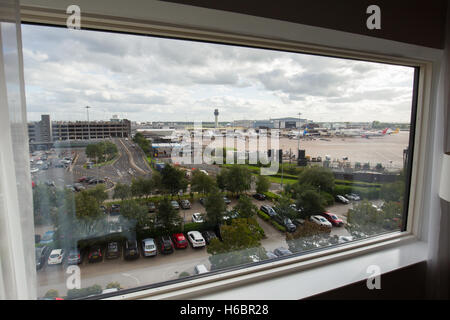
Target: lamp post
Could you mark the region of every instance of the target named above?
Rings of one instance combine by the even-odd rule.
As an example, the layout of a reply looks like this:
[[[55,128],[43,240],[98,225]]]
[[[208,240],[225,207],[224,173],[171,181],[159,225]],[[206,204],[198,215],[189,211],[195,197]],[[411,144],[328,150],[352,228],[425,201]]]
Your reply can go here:
[[[92,108],[89,106],[87,106],[85,107],[87,111],[87,115],[88,129],[88,140],[90,140],[90,129],[89,114],[89,108]]]
[[[298,113],[299,119],[299,130],[298,141],[297,156],[297,163],[299,159],[298,159],[300,147],[300,121],[301,123],[300,117],[301,113],[300,112]]]

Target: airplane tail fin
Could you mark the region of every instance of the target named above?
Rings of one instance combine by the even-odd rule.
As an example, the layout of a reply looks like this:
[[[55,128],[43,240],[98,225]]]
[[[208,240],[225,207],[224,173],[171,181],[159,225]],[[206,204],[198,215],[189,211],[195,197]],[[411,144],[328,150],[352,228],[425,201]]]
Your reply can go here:
[[[399,133],[399,128],[395,128],[397,129],[393,132],[395,133]]]
[[[382,132],[382,133],[384,136],[387,132],[388,128],[385,128]]]

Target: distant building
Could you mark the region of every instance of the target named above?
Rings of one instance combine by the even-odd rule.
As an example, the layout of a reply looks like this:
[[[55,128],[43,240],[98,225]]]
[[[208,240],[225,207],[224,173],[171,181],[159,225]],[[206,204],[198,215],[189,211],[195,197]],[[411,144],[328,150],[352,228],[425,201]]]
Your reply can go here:
[[[234,120],[233,123],[233,127],[239,127],[250,128],[254,128],[254,125],[255,121],[253,120]]]
[[[275,130],[276,129],[297,129],[301,128],[307,124],[307,119],[303,119],[292,117],[287,117],[285,118],[271,119],[271,121],[273,121]]]
[[[32,149],[43,148],[50,148],[55,141],[99,139],[112,138],[125,138],[131,136],[131,122],[126,119],[111,119],[111,121],[51,121],[49,115],[41,115],[41,121],[28,123],[28,132],[30,148]]]

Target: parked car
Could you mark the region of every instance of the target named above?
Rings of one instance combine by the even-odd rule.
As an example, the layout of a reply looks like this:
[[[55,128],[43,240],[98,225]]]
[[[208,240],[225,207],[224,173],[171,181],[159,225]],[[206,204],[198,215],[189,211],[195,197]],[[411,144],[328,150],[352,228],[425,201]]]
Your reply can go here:
[[[231,203],[231,200],[229,199],[225,196],[223,198],[225,204],[227,205]]]
[[[156,207],[154,203],[152,202],[148,202],[147,205],[148,211],[149,213],[154,212],[156,211]]]
[[[329,212],[324,212],[320,215],[326,218],[333,226],[340,227],[344,225],[344,222],[334,214]]]
[[[273,217],[277,215],[276,211],[270,206],[266,205],[262,205],[260,208],[261,211],[267,214],[271,217]]]
[[[283,225],[286,227],[287,231],[292,233],[292,232],[296,231],[296,226],[289,218],[285,217],[284,219],[283,217]]]
[[[160,253],[166,254],[173,253],[174,249],[174,245],[172,241],[169,236],[164,235],[160,237],[158,242],[159,242]]]
[[[200,274],[207,273],[208,271],[205,265],[203,264],[199,264],[201,265],[196,265],[194,269],[194,273],[196,274]]]
[[[314,215],[310,217],[310,219],[313,223],[314,222],[319,225],[331,228],[332,226],[332,224],[326,219],[323,216],[319,215]]]
[[[112,259],[119,258],[121,254],[120,248],[118,242],[109,242],[107,245],[105,257],[107,258],[105,259]]]
[[[143,240],[142,239],[142,244],[143,254],[145,257],[150,256],[156,256],[157,254],[157,250],[155,242],[153,238],[148,238]]]
[[[139,258],[139,251],[138,247],[137,242],[136,240],[126,240],[125,243],[124,252],[124,256],[126,260],[136,259]]]
[[[263,201],[264,200],[266,200],[266,196],[263,194],[259,193],[255,193],[253,196],[255,199]]]
[[[51,248],[47,246],[42,246],[44,247],[36,247],[35,250],[35,254],[36,270],[38,270],[42,268],[45,264],[46,259],[47,260],[49,255],[51,251]]]
[[[92,246],[94,247],[90,248],[88,255],[88,261],[91,263],[95,262],[99,262],[103,260],[103,256],[101,250],[102,249],[98,246]]]
[[[202,232],[202,235],[206,242],[206,244],[208,244],[210,243],[212,239],[218,238],[214,231],[211,231],[210,230]]]
[[[53,265],[62,264],[65,254],[64,249],[53,249],[50,254],[48,258],[48,265]]]
[[[72,186],[74,186],[75,191],[79,192],[85,190],[85,187],[79,183],[76,183]]]
[[[48,186],[55,187],[55,182],[51,180],[47,180],[46,182],[45,180],[45,184]]]
[[[111,206],[110,215],[114,216],[115,215],[119,215],[120,213],[120,205],[118,204],[112,204]]]
[[[204,207],[205,203],[205,198],[201,198],[199,199],[200,205],[201,203]]]
[[[351,202],[348,199],[341,195],[337,195],[336,198],[337,201],[342,203],[344,204],[348,204]]]
[[[358,195],[354,193],[349,193],[351,194],[345,194],[345,197],[350,200],[357,201],[361,200],[360,199],[359,195]]]
[[[87,178],[88,177],[82,176],[84,177],[80,177],[77,181],[81,183],[81,182],[85,182]]]
[[[197,223],[202,223],[204,222],[203,217],[203,215],[199,213],[194,213],[192,216],[192,222]]]
[[[266,254],[269,260],[270,259],[276,259],[278,256],[274,253],[270,251],[267,251]]]
[[[79,264],[82,262],[81,255],[79,249],[75,248],[69,251],[67,259],[67,264]]]
[[[205,247],[206,243],[205,240],[199,231],[191,231],[187,233],[188,238],[193,248],[196,248]]]
[[[190,204],[189,200],[183,199],[185,200],[181,200],[180,203],[182,209],[190,209],[191,207],[191,202]]]
[[[55,232],[53,231],[46,231],[41,239],[40,243],[43,244],[48,244],[54,241],[54,236]]]
[[[90,179],[88,183],[91,184],[101,184],[105,183],[105,180],[103,179],[92,179],[91,181]]]
[[[171,202],[172,207],[177,210],[181,209],[180,208],[180,207],[177,201],[173,200]]]
[[[177,234],[173,234],[172,237],[173,242],[176,248],[180,249],[183,248],[187,248],[188,244],[188,243],[184,235],[185,234],[179,233],[175,233]]]
[[[293,253],[291,251],[283,247],[279,247],[274,250],[274,254],[278,257],[290,255]]]

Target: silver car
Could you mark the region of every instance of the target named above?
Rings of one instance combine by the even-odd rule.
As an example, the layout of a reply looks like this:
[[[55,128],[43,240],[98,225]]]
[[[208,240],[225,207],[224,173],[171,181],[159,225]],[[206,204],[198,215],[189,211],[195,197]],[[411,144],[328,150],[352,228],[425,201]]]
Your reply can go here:
[[[144,256],[155,256],[157,255],[157,251],[155,242],[153,238],[148,238],[143,240],[142,241],[142,245]]]

